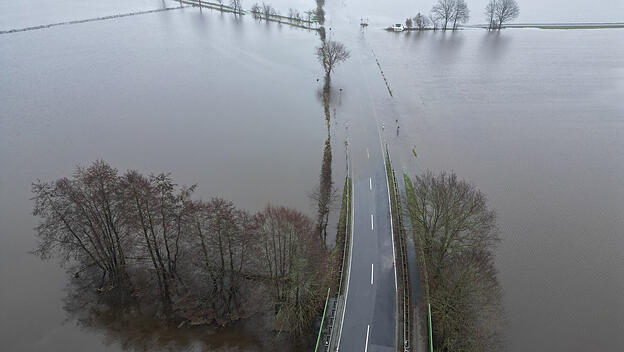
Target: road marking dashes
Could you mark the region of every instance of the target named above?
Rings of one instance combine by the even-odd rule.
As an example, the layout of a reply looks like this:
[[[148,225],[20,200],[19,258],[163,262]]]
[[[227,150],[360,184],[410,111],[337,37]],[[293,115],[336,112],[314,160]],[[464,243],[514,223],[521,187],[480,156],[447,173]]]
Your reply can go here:
[[[374,264],[371,264],[371,285],[373,285],[374,281]]]

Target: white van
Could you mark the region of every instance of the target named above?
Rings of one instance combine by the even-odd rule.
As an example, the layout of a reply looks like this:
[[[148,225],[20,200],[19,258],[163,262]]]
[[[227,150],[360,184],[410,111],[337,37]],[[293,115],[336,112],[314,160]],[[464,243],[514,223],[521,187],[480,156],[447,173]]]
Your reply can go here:
[[[403,24],[396,24],[392,26],[392,28],[393,30],[398,32],[403,31],[405,30],[405,26],[404,28]]]

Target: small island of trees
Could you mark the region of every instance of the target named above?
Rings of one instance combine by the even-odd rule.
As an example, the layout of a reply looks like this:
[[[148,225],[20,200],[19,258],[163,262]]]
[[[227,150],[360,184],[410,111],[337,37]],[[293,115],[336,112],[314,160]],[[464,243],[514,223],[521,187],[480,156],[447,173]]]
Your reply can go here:
[[[467,23],[470,18],[470,11],[465,0],[438,0],[434,5],[428,15],[418,12],[415,17],[405,19],[405,26],[407,30],[457,30],[459,26]],[[489,0],[484,12],[487,23],[488,30],[500,30],[504,24],[519,17],[519,7],[516,0]]]
[[[436,351],[499,351],[503,349],[502,331],[505,324],[501,289],[494,263],[494,249],[499,240],[495,212],[488,208],[485,195],[473,185],[459,178],[453,173],[442,172],[438,175],[428,171],[412,178],[405,174],[407,212],[412,223],[414,239],[417,249],[422,285],[426,303],[430,304],[431,312],[433,343]],[[428,312],[420,312],[425,317]]]
[[[119,309],[157,316],[165,324],[174,326],[210,324],[224,326],[258,313],[272,317],[273,325],[268,328],[297,338],[309,333],[312,323],[322,309],[327,289],[334,276],[331,271],[331,256],[319,238],[312,220],[294,209],[269,205],[263,211],[253,214],[236,207],[229,201],[219,198],[207,200],[192,199],[196,186],[177,186],[168,174],[147,175],[131,170],[122,174],[105,162],[99,160],[88,167],[78,167],[72,177],[48,182],[37,181],[33,185],[34,215],[41,219],[36,228],[38,243],[34,253],[44,259],[58,257],[73,275],[75,289],[82,293],[91,309]]]

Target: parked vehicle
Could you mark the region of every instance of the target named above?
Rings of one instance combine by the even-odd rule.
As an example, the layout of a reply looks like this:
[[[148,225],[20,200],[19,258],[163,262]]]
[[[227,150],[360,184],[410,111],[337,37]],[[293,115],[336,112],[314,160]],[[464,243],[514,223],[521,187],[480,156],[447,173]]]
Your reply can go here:
[[[395,24],[392,26],[392,30],[396,31],[398,32],[403,31],[405,30],[405,26],[404,28],[403,24]]]

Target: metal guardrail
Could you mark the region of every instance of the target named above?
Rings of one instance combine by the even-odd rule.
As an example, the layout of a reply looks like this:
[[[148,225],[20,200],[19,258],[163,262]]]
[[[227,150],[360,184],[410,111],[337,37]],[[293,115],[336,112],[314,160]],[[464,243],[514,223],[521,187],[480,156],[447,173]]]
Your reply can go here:
[[[392,175],[394,186],[396,215],[398,222],[399,246],[403,278],[403,303],[404,341],[404,351],[409,351],[411,344],[411,306],[410,302],[411,292],[411,287],[409,281],[409,271],[406,244],[406,236],[403,224],[403,215],[401,209],[399,195],[400,194],[398,188],[394,169],[392,169]]]
[[[394,264],[400,266],[401,278],[403,285],[401,294],[403,309],[402,308],[403,332],[403,351],[410,351],[412,343],[411,322],[411,289],[409,283],[409,276],[408,261],[406,247],[406,235],[403,224],[403,215],[401,209],[399,192],[395,173],[391,166],[388,152],[386,149],[393,185],[394,201],[392,205],[394,209],[393,215],[396,216],[397,221],[393,222],[394,230],[398,240],[399,263]],[[315,351],[322,351],[329,352],[333,341],[334,327],[336,323],[336,315],[342,302],[341,297],[343,291],[345,267],[347,260],[348,247],[351,240],[351,233],[350,228],[352,220],[352,205],[350,201],[347,208],[347,214],[345,224],[345,237],[339,275],[338,291],[335,294],[335,299],[331,300],[329,312],[327,309],[327,303],[330,297],[328,291],[328,297],[317,341],[317,346]],[[348,179],[350,184],[348,190],[351,201],[353,188],[352,179]],[[323,344],[321,336],[325,336]],[[325,320],[327,321],[327,325],[323,326]]]
[[[334,334],[337,323],[342,324],[342,321],[336,319],[336,314],[339,312],[340,308],[344,309],[344,292],[345,270],[348,257],[348,250],[351,240],[352,233],[351,229],[352,223],[353,201],[353,183],[352,179],[349,175],[350,170],[349,165],[349,155],[347,151],[346,188],[346,192],[348,192],[345,225],[345,233],[339,273],[339,278],[337,290],[330,301],[330,309],[324,313],[323,319],[327,316],[326,320],[327,322],[326,326],[319,327],[323,333],[323,343],[317,347],[319,351],[329,352],[335,340]]]
[[[325,304],[321,322],[318,335],[317,338],[315,350],[315,352],[318,352],[318,349],[320,341],[324,323],[327,307],[328,302],[330,294],[331,288],[328,288],[328,291]]]
[[[411,287],[409,281],[409,271],[406,244],[406,235],[403,224],[403,214],[401,210],[400,199],[400,195],[395,172],[392,166],[387,146],[386,147],[386,155],[391,173],[393,184],[394,202],[393,206],[394,210],[393,214],[396,218],[395,227],[394,231],[397,235],[398,239],[399,255],[400,263],[396,263],[401,266],[401,273],[403,284],[402,300],[403,307],[402,311],[403,315],[403,351],[409,351],[412,345],[411,322],[411,314],[412,310],[410,296],[411,298]]]

